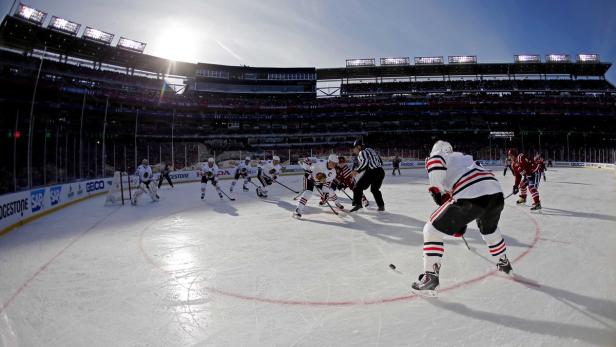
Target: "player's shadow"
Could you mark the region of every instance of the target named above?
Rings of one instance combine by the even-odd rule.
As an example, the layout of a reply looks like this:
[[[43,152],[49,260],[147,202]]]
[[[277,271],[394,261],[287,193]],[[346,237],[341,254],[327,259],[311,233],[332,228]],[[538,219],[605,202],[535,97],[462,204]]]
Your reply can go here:
[[[515,282],[525,286],[530,289],[538,291],[550,296],[586,316],[596,321],[607,328],[614,330],[616,333],[616,326],[590,314],[590,313],[614,320],[616,311],[616,302],[610,300],[586,296],[559,288],[537,283],[522,276],[515,274]]]
[[[413,218],[399,215],[391,218],[397,218],[398,222],[404,220],[406,224],[402,223],[390,224],[382,224],[376,223],[356,213],[339,217],[331,216],[340,219],[331,221],[318,220],[309,218],[311,213],[331,213],[311,207],[306,209],[306,213],[302,219],[305,222],[348,229],[354,232],[360,231],[369,236],[378,238],[384,241],[409,245],[419,245],[423,244],[423,239],[422,230],[424,222]],[[348,219],[349,215],[352,220]]]
[[[516,272],[514,277],[502,276],[497,275],[496,277],[504,279],[511,280],[516,283],[523,285],[530,289],[538,291],[550,296],[582,314],[612,330],[616,331],[616,327],[605,321],[590,314],[591,313],[605,317],[609,319],[614,319],[614,312],[616,312],[616,302],[604,299],[591,297],[572,292],[559,288],[551,287],[547,285],[539,283],[531,279],[526,278]],[[473,248],[473,253],[492,265],[492,261]]]
[[[504,312],[494,312],[478,310],[460,303],[447,302],[441,299],[437,300],[425,300],[438,308],[471,318],[484,321],[491,324],[498,324],[506,328],[511,328],[539,335],[549,335],[558,338],[568,338],[574,340],[581,340],[589,344],[598,345],[609,345],[616,341],[616,330],[589,327],[566,323],[533,319],[527,319],[509,315]]]
[[[602,220],[611,221],[613,222],[616,221],[616,216],[594,213],[587,212],[571,211],[562,209],[550,208],[543,208],[540,214],[546,215],[567,217],[571,217],[586,218]]]
[[[585,185],[589,186],[592,185],[592,184],[577,182],[558,181],[557,181],[546,181],[551,184],[553,183],[560,184],[581,185]]]
[[[284,200],[271,200],[260,198],[258,199],[261,201],[270,204],[275,205],[282,209],[288,210],[289,212],[293,212],[298,207]]]
[[[228,214],[231,216],[239,216],[238,210],[231,204],[227,201],[214,201],[208,204],[212,209],[215,212],[223,214]]]

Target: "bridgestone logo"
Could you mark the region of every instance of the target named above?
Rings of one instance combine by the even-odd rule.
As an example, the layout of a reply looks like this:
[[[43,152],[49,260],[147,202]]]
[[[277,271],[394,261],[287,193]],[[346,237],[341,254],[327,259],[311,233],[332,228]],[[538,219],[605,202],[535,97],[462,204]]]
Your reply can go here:
[[[4,204],[0,206],[0,219],[4,219],[11,216],[17,214],[21,214],[23,217],[23,213],[28,210],[28,199],[21,199]]]

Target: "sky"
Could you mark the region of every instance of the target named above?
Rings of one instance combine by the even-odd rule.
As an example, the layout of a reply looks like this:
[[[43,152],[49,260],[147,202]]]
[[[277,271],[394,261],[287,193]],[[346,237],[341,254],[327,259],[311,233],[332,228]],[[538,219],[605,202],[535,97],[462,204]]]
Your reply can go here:
[[[25,4],[57,16],[115,34],[117,39],[122,36],[147,43],[146,53],[180,61],[257,66],[288,66],[341,67],[350,58],[406,57],[425,56],[477,55],[479,62],[512,62],[514,54],[539,54],[556,53],[599,53],[602,61],[616,62],[616,1],[589,0],[581,1],[499,0],[415,1],[382,0],[378,1],[340,0],[122,0],[22,0]],[[0,10],[8,13],[13,0],[0,0]],[[608,74],[609,81],[616,82],[616,66]]]

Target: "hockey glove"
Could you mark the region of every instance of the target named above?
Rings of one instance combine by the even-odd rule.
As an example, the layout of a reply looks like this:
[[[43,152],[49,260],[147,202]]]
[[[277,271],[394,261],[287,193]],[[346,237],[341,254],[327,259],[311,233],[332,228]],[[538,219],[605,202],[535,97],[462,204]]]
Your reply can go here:
[[[514,184],[512,192],[513,195],[517,195],[519,192],[519,188],[516,184],[515,186]]]
[[[430,186],[429,191],[432,197],[436,204],[440,206],[450,199],[451,199],[451,195],[448,193],[443,193],[436,187],[431,187]]]
[[[467,225],[466,225],[459,230],[460,231],[454,232],[455,233],[451,236],[458,237],[462,237],[465,233],[467,229]]]

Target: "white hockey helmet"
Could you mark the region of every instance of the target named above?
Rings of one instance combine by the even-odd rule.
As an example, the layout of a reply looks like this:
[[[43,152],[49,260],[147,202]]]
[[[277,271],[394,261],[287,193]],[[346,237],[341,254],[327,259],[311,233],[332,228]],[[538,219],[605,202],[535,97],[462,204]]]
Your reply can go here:
[[[148,159],[143,158],[145,159],[142,160],[142,164],[144,165],[148,165],[149,163]]]
[[[439,154],[443,154],[452,153],[453,149],[450,143],[446,141],[438,140],[433,146],[430,155],[433,156]]]
[[[275,155],[272,157],[272,161],[275,161],[280,162],[280,157]]]
[[[338,156],[334,154],[330,154],[327,161],[332,162],[337,164],[339,161],[339,160]]]
[[[214,158],[210,157],[211,158],[208,158],[207,162],[210,163],[214,163]]]
[[[247,161],[251,161],[251,157],[250,156],[246,156],[245,159]]]

